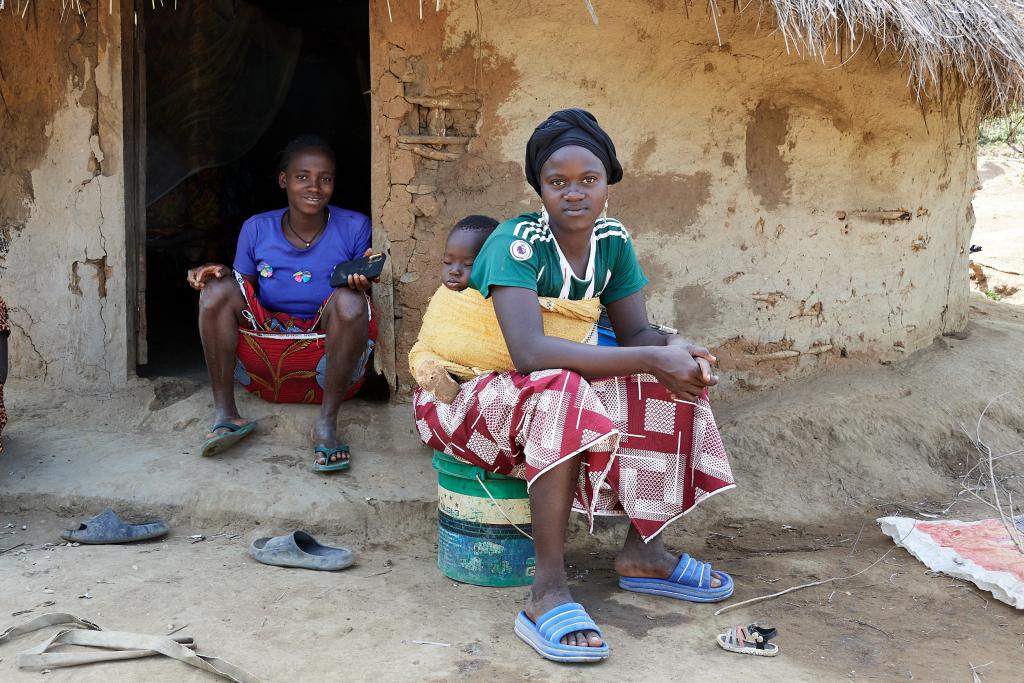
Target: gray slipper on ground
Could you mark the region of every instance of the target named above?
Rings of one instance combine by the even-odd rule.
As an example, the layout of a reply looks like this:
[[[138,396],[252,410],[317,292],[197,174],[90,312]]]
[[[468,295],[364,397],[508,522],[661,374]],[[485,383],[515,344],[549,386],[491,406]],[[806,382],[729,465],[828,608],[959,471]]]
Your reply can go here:
[[[90,519],[80,524],[77,529],[65,530],[60,536],[68,541],[86,544],[115,544],[146,540],[162,536],[168,533],[169,529],[167,523],[161,520],[140,524],[128,524],[122,521],[112,508],[106,507],[102,512]]]
[[[298,530],[289,534],[271,538],[267,537],[257,539],[250,545],[249,554],[259,562],[270,565],[329,571],[341,570],[350,566],[353,562],[353,553],[345,548],[327,546],[320,543],[308,533]]]

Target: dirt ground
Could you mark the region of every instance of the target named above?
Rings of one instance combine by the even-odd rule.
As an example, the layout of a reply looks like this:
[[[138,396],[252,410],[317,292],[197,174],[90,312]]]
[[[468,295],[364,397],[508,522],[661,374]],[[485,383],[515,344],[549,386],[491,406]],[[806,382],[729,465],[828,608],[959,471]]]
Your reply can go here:
[[[998,300],[1024,306],[1024,159],[1019,157],[997,156],[979,156],[978,172],[982,188],[975,197],[974,206],[977,223],[971,240],[972,244],[983,247],[981,251],[972,255],[971,260],[981,267],[985,277],[983,282],[974,281],[975,288]]]
[[[855,578],[810,588],[714,617],[714,607],[622,592],[610,566],[623,524],[604,519],[591,539],[578,518],[573,522],[569,558],[574,593],[604,629],[613,654],[606,663],[586,668],[545,663],[514,636],[511,625],[528,589],[481,589],[446,580],[435,567],[436,484],[426,451],[416,441],[407,407],[360,403],[348,406],[343,429],[357,456],[351,473],[328,478],[311,475],[304,441],[310,410],[241,400],[243,411],[260,419],[260,434],[218,459],[195,458],[195,438],[209,419],[209,396],[201,380],[162,377],[114,395],[66,396],[14,381],[8,385],[8,453],[0,463],[0,630],[47,611],[71,612],[113,630],[193,635],[201,651],[223,657],[268,681],[357,680],[589,680],[972,681],[972,664],[981,681],[1019,681],[1024,667],[1024,621],[1019,612],[961,581],[927,574],[924,566],[881,534],[874,519],[887,514],[940,514],[961,519],[979,519],[986,513],[956,497],[967,445],[953,425],[972,422],[987,400],[1004,391],[1014,392],[990,412],[990,437],[1008,449],[1023,436],[1024,315],[1019,294],[996,302],[974,294],[968,331],[960,338],[944,338],[900,363],[880,365],[845,358],[828,375],[765,392],[724,390],[716,412],[741,485],[671,528],[668,542],[734,574],[737,586],[734,602],[810,581],[852,575],[892,551],[882,562]],[[997,174],[982,159],[975,237],[988,271],[1024,272],[1024,193],[1017,192],[1024,165],[999,158]],[[357,565],[338,574],[267,568],[245,555],[251,539],[302,527],[356,551]],[[171,536],[131,546],[72,547],[60,544],[59,532],[109,504],[139,520],[161,515],[173,524]],[[201,681],[215,678],[163,658],[54,670],[44,679],[58,681]],[[715,633],[754,620],[778,626],[781,656],[768,660],[726,653],[712,643]],[[37,681],[44,674],[17,670],[16,653],[44,639],[47,630],[0,646],[0,681]],[[1011,478],[1020,474],[1019,462],[1005,471]]]
[[[780,681],[861,680],[969,681],[972,662],[986,681],[1015,681],[1024,663],[1024,622],[1016,611],[956,579],[926,575],[923,566],[900,549],[858,578],[804,590],[714,618],[712,607],[625,593],[616,589],[609,551],[577,545],[569,558],[575,593],[605,630],[614,655],[598,667],[575,668],[543,662],[516,639],[510,625],[527,589],[487,589],[448,582],[434,567],[434,547],[428,539],[398,548],[364,548],[355,567],[336,574],[272,568],[254,563],[244,552],[250,534],[243,529],[176,528],[167,540],[122,547],[51,546],[66,521],[49,514],[24,512],[0,514],[0,522],[15,524],[16,535],[4,530],[0,547],[29,543],[0,560],[0,624],[14,623],[46,611],[67,611],[115,630],[162,633],[185,627],[180,633],[195,637],[199,646],[270,681],[354,680],[677,680],[681,677],[718,681],[753,679]],[[853,574],[881,557],[891,546],[868,515],[843,527],[783,529],[775,524],[736,524],[709,538],[706,546],[689,548],[733,572],[738,600],[819,578]],[[52,671],[47,681],[200,681],[214,678],[168,659],[151,659]],[[772,660],[727,654],[711,643],[715,632],[752,619],[777,625],[782,655]],[[43,639],[40,633],[0,647],[0,678],[9,681],[38,680],[40,673],[17,671],[13,653]],[[193,543],[189,536],[200,532],[207,540]],[[33,613],[10,619],[11,613],[29,609]]]
[[[0,629],[47,610],[68,611],[112,629],[162,634],[185,624],[203,652],[219,655],[269,681],[347,678],[351,680],[675,680],[682,676],[718,681],[924,680],[970,682],[973,663],[984,681],[1017,681],[1024,662],[1024,622],[1018,612],[960,581],[933,575],[900,548],[856,579],[806,589],[714,618],[711,607],[619,592],[610,567],[622,523],[605,522],[590,539],[578,517],[572,526],[570,560],[575,593],[605,630],[614,655],[600,666],[582,669],[545,663],[515,638],[510,627],[527,589],[484,589],[446,580],[435,567],[436,486],[426,453],[411,435],[408,406],[350,405],[344,429],[357,455],[354,470],[339,477],[314,477],[299,444],[309,409],[282,410],[245,399],[242,410],[261,419],[261,434],[216,460],[195,458],[193,440],[210,410],[204,387],[164,379],[126,396],[55,397],[14,382],[7,454],[0,468],[0,551],[0,599]],[[988,397],[1016,387],[1024,371],[1024,310],[975,295],[969,332],[964,339],[946,339],[898,364],[842,368],[826,378],[722,402],[719,413],[740,486],[669,529],[668,542],[731,572],[738,583],[734,602],[814,580],[854,574],[893,548],[873,520],[887,514],[941,513],[955,499],[966,442],[951,429],[950,419],[974,420]],[[252,538],[303,527],[356,551],[359,565],[339,574],[265,568],[246,557]],[[120,547],[57,546],[60,531],[110,504],[138,521],[160,515],[174,527],[165,540]],[[175,662],[153,659],[52,671],[46,678],[59,681],[194,681],[214,679]],[[724,653],[711,642],[716,632],[754,620],[780,628],[781,656],[766,660]],[[1024,401],[1008,399],[991,412],[990,434],[1004,447],[1019,442],[1024,430]],[[41,674],[16,670],[15,655],[48,633],[0,645],[0,681],[36,680]],[[977,520],[985,512],[959,502],[945,516]]]

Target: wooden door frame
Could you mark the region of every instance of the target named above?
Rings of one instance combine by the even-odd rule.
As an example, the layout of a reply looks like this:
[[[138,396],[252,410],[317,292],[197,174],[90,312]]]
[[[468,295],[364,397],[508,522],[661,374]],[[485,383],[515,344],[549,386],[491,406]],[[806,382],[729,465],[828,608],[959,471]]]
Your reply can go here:
[[[124,180],[127,282],[127,329],[129,337],[127,347],[129,374],[135,373],[137,366],[148,363],[146,304],[146,88],[144,7],[137,0],[121,0],[121,44],[123,120]]]
[[[144,0],[121,0],[121,48],[123,115],[123,131],[127,316],[127,362],[129,375],[134,373],[138,366],[148,364],[146,217],[146,167],[147,163],[146,74]],[[397,345],[395,335],[395,307],[390,258],[380,284],[375,286],[373,295],[380,332],[375,351],[376,367],[387,379],[393,391],[397,389]],[[371,145],[370,173],[387,167],[387,155],[378,143],[380,136],[374,136]],[[390,251],[385,225],[374,219],[373,246],[376,251]],[[384,58],[374,44],[375,21],[371,10],[367,28],[370,35],[370,59],[371,79],[374,62]],[[379,189],[371,185],[371,217],[376,219],[387,196],[379,196]],[[371,94],[371,123],[379,114],[380,105],[375,92]]]

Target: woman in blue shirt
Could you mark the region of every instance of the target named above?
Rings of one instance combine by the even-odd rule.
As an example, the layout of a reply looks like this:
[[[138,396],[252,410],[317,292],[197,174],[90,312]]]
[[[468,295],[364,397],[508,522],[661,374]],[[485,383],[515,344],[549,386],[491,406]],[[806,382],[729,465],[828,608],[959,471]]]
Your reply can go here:
[[[202,455],[215,455],[250,433],[255,425],[240,415],[234,399],[233,379],[236,374],[236,348],[239,344],[239,330],[255,327],[251,316],[267,313],[268,331],[320,331],[325,334],[321,410],[311,430],[316,452],[315,471],[348,469],[349,449],[339,441],[336,416],[354,381],[361,378],[371,344],[370,333],[369,280],[363,276],[350,276],[347,288],[331,289],[330,276],[335,264],[370,254],[371,229],[369,219],[362,214],[328,205],[334,190],[335,154],[326,141],[316,136],[303,135],[289,143],[282,154],[278,183],[287,195],[287,207],[250,217],[241,229],[234,264],[234,279],[227,265],[210,263],[188,271],[189,285],[200,291],[199,328],[212,386],[215,408],[214,426],[207,435]]]

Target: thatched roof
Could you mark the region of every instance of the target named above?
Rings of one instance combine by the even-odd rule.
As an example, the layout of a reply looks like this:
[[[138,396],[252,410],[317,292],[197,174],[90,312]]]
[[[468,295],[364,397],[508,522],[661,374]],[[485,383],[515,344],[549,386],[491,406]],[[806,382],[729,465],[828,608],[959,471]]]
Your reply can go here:
[[[709,14],[717,32],[721,7],[731,5],[737,13],[757,12],[770,23],[770,15],[788,50],[824,61],[827,55],[849,56],[860,51],[866,44],[880,52],[890,49],[907,70],[909,84],[919,98],[940,98],[947,86],[966,86],[977,91],[981,117],[1004,114],[1024,104],[1024,0],[682,0],[682,6],[688,14],[690,9],[703,7]],[[602,0],[582,0],[583,6],[595,24],[599,24]],[[425,4],[439,11],[442,3],[419,0],[420,18]],[[390,17],[392,0],[386,0]]]
[[[949,77],[978,90],[982,116],[1000,114],[1024,103],[1024,0],[733,0],[734,9],[741,12],[770,10],[775,15],[776,25],[788,48],[819,59],[841,50],[850,53],[867,38],[881,48],[891,49],[907,69],[910,83],[919,96],[941,92]],[[720,6],[723,0],[711,0]]]
[[[881,50],[891,50],[908,71],[909,83],[919,96],[937,96],[949,84],[965,85],[978,91],[981,116],[1006,113],[1024,104],[1024,0],[682,0],[683,8],[706,8],[716,26],[721,7],[731,5],[736,12],[757,12],[770,23],[770,15],[787,48],[802,55],[823,60],[828,55],[849,55],[862,49],[866,43]],[[603,0],[582,0],[583,6],[597,24]],[[31,0],[0,1],[0,9],[6,4],[23,15]],[[70,9],[85,15],[79,0],[62,0],[62,15]],[[425,5],[439,12],[444,3],[434,0],[419,0],[420,16]],[[392,0],[386,0],[390,17]]]

